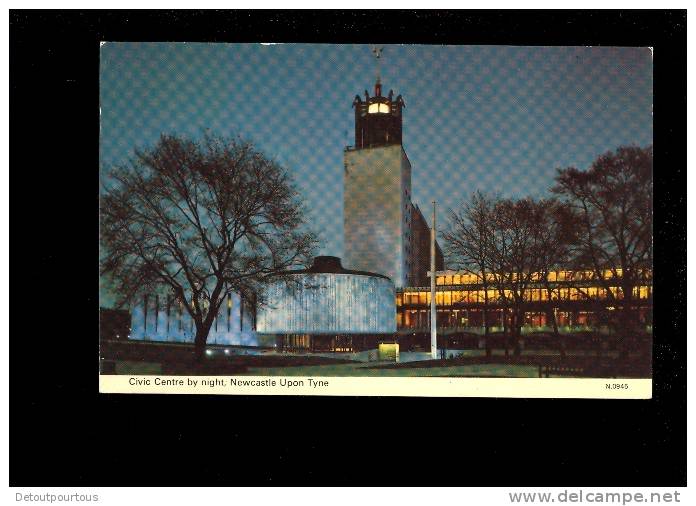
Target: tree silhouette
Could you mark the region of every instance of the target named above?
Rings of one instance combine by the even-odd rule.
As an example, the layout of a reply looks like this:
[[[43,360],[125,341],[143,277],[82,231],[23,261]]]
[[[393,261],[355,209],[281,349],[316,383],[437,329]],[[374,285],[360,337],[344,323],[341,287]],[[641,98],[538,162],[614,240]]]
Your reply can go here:
[[[538,258],[538,281],[542,286],[545,293],[545,302],[547,322],[551,322],[554,336],[558,343],[561,358],[565,357],[566,339],[559,332],[555,309],[556,303],[554,299],[554,285],[551,281],[549,274],[553,271],[566,269],[570,265],[577,242],[578,217],[568,204],[553,199],[539,200],[538,226],[539,236],[537,252]]]
[[[572,214],[567,206],[552,199],[536,200],[529,198],[519,200],[492,198],[478,192],[456,212],[450,211],[449,225],[442,235],[445,241],[449,262],[457,268],[476,275],[484,295],[484,331],[487,337],[489,333],[488,307],[490,302],[496,302],[502,307],[505,336],[513,338],[516,355],[520,353],[521,328],[524,323],[525,310],[528,305],[529,289],[534,283],[545,282],[549,292],[548,272],[568,258],[569,242],[572,238]],[[486,339],[487,356],[491,355],[489,339]],[[496,296],[492,300],[488,290],[495,290]]]
[[[489,245],[492,233],[492,214],[495,203],[494,199],[480,192],[476,192],[472,196],[470,201],[462,204],[457,211],[449,210],[449,226],[440,234],[444,241],[449,264],[455,268],[476,276],[482,287],[484,296],[483,314],[484,332],[487,356],[490,357],[492,353],[489,336],[490,329],[489,312],[489,291],[492,282],[491,278],[492,262]]]
[[[264,304],[262,287],[269,277],[275,277],[292,266],[307,265],[317,243],[316,236],[304,230],[304,209],[290,176],[285,169],[259,152],[249,142],[206,135],[200,142],[172,135],[163,135],[153,149],[137,151],[130,164],[113,168],[104,180],[100,208],[100,232],[102,251],[101,273],[113,281],[122,305],[140,295],[165,290],[184,306],[196,326],[194,343],[197,357],[202,357],[209,332],[222,303],[229,293],[237,293],[246,300]]]
[[[609,303],[621,310],[618,324],[619,334],[622,339],[624,356],[628,349],[630,338],[635,335],[637,319],[634,313],[633,301],[636,289],[652,271],[653,245],[653,215],[652,211],[653,187],[652,171],[653,161],[653,148],[649,147],[624,146],[598,157],[587,172],[572,167],[560,170],[553,190],[572,206],[580,219],[578,233],[579,242],[578,263],[592,269],[595,280],[599,282],[606,292]],[[611,286],[618,286],[620,290],[612,290]]]
[[[542,230],[546,203],[527,198],[518,200],[504,199],[497,201],[494,206],[492,216],[492,233],[488,242],[489,256],[492,261],[492,272],[504,312],[510,314],[510,327],[509,334],[513,340],[515,356],[520,354],[521,329],[524,322],[526,299],[529,287],[535,282],[540,265],[543,242]]]

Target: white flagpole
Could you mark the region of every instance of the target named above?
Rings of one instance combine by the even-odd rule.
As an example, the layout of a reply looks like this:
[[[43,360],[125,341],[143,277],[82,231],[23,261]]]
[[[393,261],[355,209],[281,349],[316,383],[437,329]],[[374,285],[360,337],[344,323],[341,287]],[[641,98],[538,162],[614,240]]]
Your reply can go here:
[[[437,359],[437,351],[436,308],[436,265],[435,256],[436,250],[435,246],[436,242],[436,202],[433,200],[433,209],[431,235],[430,261],[431,281],[431,359]]]

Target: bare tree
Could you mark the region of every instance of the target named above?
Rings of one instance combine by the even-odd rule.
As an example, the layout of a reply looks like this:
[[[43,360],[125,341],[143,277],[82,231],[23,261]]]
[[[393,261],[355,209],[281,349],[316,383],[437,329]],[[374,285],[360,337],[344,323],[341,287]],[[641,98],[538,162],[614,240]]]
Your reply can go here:
[[[513,340],[515,356],[520,354],[521,329],[524,321],[527,290],[534,281],[540,266],[540,252],[542,248],[542,225],[543,205],[530,198],[519,200],[506,199],[498,201],[494,206],[491,239],[488,243],[489,255],[492,265],[492,273],[505,314],[510,311],[510,335]]]
[[[492,214],[494,206],[494,200],[480,192],[476,192],[472,196],[470,201],[461,205],[459,211],[449,210],[449,225],[441,234],[445,244],[448,263],[458,269],[476,276],[483,290],[484,296],[483,317],[486,354],[489,358],[492,352],[489,336],[490,323],[489,318],[489,290],[491,286],[491,263],[489,242],[492,234]]]
[[[637,331],[637,321],[633,305],[634,291],[652,268],[653,242],[653,220],[652,213],[653,183],[652,176],[653,154],[652,146],[644,148],[629,146],[619,148],[614,152],[609,152],[597,158],[588,171],[581,171],[573,167],[559,170],[557,185],[552,189],[567,201],[581,217],[579,231],[580,247],[578,261],[593,270],[594,276],[606,293],[610,305],[621,309],[618,326],[625,356],[631,339]],[[619,290],[611,290],[618,285]]]
[[[538,281],[543,287],[545,294],[546,318],[552,325],[554,337],[559,345],[559,351],[562,359],[565,355],[565,339],[560,335],[555,310],[554,294],[557,294],[550,278],[550,272],[567,268],[571,261],[577,240],[577,217],[569,206],[554,199],[538,201],[538,228],[539,232],[538,253]]]
[[[130,164],[112,169],[104,180],[100,208],[100,232],[102,251],[101,273],[113,281],[122,305],[140,295],[157,291],[164,287],[189,313],[196,327],[194,343],[197,357],[202,357],[209,332],[221,305],[229,293],[237,293],[247,300],[264,304],[262,287],[267,280],[292,266],[307,265],[317,242],[314,234],[305,231],[304,209],[295,186],[286,170],[260,153],[249,142],[206,135],[201,142],[164,134],[154,148],[136,152]]]

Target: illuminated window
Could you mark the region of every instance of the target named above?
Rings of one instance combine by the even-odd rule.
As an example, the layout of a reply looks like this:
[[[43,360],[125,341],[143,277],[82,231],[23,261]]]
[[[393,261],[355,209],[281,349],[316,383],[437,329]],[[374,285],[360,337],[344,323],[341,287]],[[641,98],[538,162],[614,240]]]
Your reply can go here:
[[[444,293],[444,305],[449,306],[452,304],[452,293],[451,291],[447,291],[445,292]]]
[[[373,103],[369,105],[368,109],[368,113],[372,114],[375,113],[388,113],[390,112],[390,108],[388,104],[380,103]]]
[[[454,275],[453,278],[453,284],[457,285],[461,284],[461,275]]]

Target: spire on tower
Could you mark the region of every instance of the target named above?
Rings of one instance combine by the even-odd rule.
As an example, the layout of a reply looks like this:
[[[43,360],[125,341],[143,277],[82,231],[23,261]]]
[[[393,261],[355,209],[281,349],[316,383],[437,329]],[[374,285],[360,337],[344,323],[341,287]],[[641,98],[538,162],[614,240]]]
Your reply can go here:
[[[384,48],[373,45],[372,52],[376,60],[376,77],[375,92],[375,96],[381,97],[381,89],[380,66],[380,61],[382,54]]]

